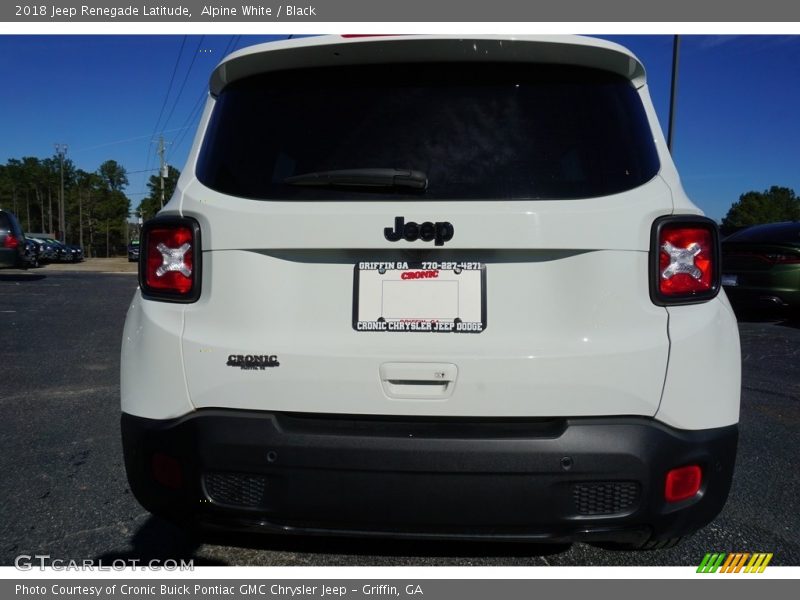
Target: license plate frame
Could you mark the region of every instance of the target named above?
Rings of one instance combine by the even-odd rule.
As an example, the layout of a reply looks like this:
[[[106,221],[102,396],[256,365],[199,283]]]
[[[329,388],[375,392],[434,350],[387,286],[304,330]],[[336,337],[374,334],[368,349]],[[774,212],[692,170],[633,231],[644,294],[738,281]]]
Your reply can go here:
[[[364,261],[354,264],[352,328],[358,332],[425,333],[466,333],[479,334],[487,329],[487,287],[486,264],[475,261]],[[426,316],[411,314],[398,314],[399,306],[406,305],[411,312],[425,310]],[[380,300],[376,297],[380,287]]]

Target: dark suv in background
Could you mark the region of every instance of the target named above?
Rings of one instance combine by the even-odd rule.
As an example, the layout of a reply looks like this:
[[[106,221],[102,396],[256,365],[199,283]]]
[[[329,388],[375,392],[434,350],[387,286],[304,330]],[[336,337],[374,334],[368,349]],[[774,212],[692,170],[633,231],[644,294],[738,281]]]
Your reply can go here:
[[[25,266],[24,260],[26,245],[26,240],[20,224],[16,216],[11,212],[0,209],[0,267],[12,268]]]

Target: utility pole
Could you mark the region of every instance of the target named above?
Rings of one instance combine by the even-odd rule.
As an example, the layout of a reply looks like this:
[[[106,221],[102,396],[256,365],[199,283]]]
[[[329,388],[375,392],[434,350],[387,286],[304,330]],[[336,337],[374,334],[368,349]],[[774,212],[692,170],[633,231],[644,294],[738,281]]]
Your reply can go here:
[[[64,157],[67,151],[68,147],[66,144],[55,143],[55,148],[60,161],[60,186],[59,209],[59,225],[60,229],[58,237],[62,243],[65,243],[66,227],[65,218],[64,195],[64,180],[63,169]]]
[[[671,153],[672,151],[674,137],[673,136],[677,94],[677,85],[679,58],[680,36],[674,34],[673,41],[673,54],[672,61],[671,84],[669,118],[667,143],[668,149]]]
[[[79,245],[82,250],[83,248],[83,234],[82,213],[82,202],[81,191],[79,187],[78,189],[79,216]]]
[[[159,170],[160,180],[160,203],[162,209],[165,202],[165,184],[164,179],[168,174],[168,168],[165,162],[165,144],[163,135],[159,137],[158,143],[159,145],[157,151],[160,158],[160,166]]]

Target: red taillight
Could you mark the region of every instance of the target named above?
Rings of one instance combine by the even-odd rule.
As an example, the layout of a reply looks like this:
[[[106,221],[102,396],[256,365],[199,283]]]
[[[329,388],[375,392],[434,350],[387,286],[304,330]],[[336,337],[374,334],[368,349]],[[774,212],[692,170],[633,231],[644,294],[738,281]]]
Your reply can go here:
[[[668,217],[660,219],[654,224],[653,235],[651,286],[654,301],[658,304],[678,304],[705,301],[715,296],[719,289],[719,243],[716,223],[703,217]]]
[[[12,249],[16,249],[20,244],[20,242],[13,234],[9,233],[6,237],[3,243],[4,248]]]
[[[143,255],[140,264],[140,284],[144,295],[151,299],[182,302],[192,302],[199,296],[200,246],[200,232],[198,224],[193,220],[187,218],[171,217],[162,217],[146,223],[142,231],[140,246]]]
[[[188,293],[192,287],[193,248],[192,231],[187,227],[178,227],[174,228],[155,228],[149,231],[146,276],[147,286],[154,290],[171,291],[182,294]]]
[[[702,483],[702,471],[700,467],[696,465],[691,465],[670,470],[666,476],[664,496],[666,501],[673,503],[688,499],[694,497],[700,490]]]

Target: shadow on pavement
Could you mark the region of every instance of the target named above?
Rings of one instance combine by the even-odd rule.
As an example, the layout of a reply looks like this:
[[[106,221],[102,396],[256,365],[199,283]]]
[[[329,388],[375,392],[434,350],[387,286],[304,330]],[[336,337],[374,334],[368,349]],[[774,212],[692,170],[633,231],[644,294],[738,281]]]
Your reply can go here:
[[[421,541],[409,540],[372,539],[318,536],[286,535],[207,531],[194,531],[190,533],[163,519],[151,516],[132,537],[130,550],[123,552],[110,552],[97,557],[104,564],[110,564],[116,560],[137,560],[139,565],[146,565],[149,561],[182,560],[193,560],[195,566],[224,566],[227,562],[199,557],[196,554],[201,545],[206,544],[271,552],[334,555],[397,557],[451,557],[455,558],[472,557],[490,558],[495,557],[540,557],[560,554],[569,550],[571,544],[540,544],[507,542],[501,543],[428,540]]]
[[[96,557],[105,565],[109,565],[116,561],[138,561],[137,566],[146,565],[151,561],[159,561],[160,566],[167,560],[184,561],[193,560],[195,566],[225,566],[224,562],[194,556],[201,543],[194,536],[165,520],[157,517],[151,516],[135,533],[130,541],[131,549],[123,552],[110,552]]]

